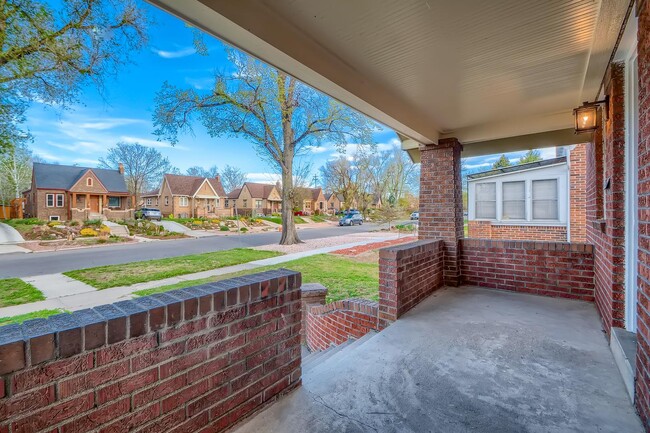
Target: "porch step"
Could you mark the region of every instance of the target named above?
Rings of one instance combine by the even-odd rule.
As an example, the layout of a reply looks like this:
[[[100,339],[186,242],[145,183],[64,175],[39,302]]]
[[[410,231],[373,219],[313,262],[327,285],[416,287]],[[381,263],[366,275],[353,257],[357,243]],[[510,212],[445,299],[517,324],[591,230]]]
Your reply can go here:
[[[346,358],[351,353],[357,350],[366,342],[375,336],[378,332],[371,331],[371,332],[358,339],[351,338],[343,344],[332,347],[324,351],[317,352],[313,352],[303,359],[302,369],[304,375],[323,365],[332,365]]]
[[[99,220],[104,221],[107,219],[105,215],[98,213],[89,213],[88,215],[88,219],[91,220]]]

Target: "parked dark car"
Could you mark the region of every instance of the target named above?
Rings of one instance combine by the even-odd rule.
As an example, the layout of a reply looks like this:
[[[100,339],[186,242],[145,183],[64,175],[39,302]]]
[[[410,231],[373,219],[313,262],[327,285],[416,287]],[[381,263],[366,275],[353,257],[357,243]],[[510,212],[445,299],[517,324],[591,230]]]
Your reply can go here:
[[[142,208],[136,211],[135,215],[137,219],[141,219],[161,221],[162,217],[161,210],[154,208]]]
[[[362,225],[363,223],[363,217],[358,211],[355,213],[351,212],[344,215],[339,221],[339,226],[345,226]]]

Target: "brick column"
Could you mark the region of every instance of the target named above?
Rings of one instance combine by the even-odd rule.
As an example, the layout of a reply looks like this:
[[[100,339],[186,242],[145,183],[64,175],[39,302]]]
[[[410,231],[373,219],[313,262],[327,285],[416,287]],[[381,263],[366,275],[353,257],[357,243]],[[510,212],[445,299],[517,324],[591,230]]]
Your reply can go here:
[[[460,282],[459,247],[459,239],[464,237],[462,206],[462,192],[460,158],[462,146],[456,138],[440,139],[438,145],[428,145],[420,147],[421,157],[420,202],[419,239],[440,239],[444,241],[444,284],[450,286],[458,286]]]

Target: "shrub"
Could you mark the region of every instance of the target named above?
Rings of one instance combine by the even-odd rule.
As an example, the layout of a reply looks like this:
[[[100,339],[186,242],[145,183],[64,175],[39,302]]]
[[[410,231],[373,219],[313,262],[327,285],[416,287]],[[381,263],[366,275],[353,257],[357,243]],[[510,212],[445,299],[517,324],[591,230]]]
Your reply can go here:
[[[245,227],[243,227],[239,230],[243,233],[245,233],[249,230]]]
[[[202,225],[203,223],[203,221],[201,220],[194,220],[193,219],[192,224],[197,225]]]
[[[218,219],[212,219],[210,222],[214,224],[219,224],[220,222],[220,220]]]
[[[225,226],[220,226],[220,231],[230,231],[229,227]]]
[[[79,225],[79,221],[72,221],[68,224],[72,227],[78,226]]]
[[[94,237],[98,235],[98,232],[92,228],[88,227],[81,229],[80,234],[81,236],[86,237]]]
[[[100,227],[102,224],[102,220],[98,219],[94,219],[96,220],[86,220],[84,223],[85,227],[86,226]]]
[[[63,224],[59,221],[52,221],[47,224],[49,227],[53,227],[58,226]]]
[[[105,225],[101,225],[100,230],[101,233],[110,234],[111,230],[110,227],[109,227]]]
[[[47,223],[46,222],[37,218],[26,218],[24,219],[11,219],[4,221],[6,223],[13,226],[18,224],[23,225],[44,225]]]

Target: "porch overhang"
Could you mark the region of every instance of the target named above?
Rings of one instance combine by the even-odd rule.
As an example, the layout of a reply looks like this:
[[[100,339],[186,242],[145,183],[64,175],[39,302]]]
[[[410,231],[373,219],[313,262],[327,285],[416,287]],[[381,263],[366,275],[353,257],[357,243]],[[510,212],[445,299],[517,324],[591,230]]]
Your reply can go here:
[[[583,137],[568,138],[567,130],[573,125],[572,109],[585,100],[593,100],[598,96],[606,69],[619,37],[620,30],[630,10],[630,0],[586,2],[500,0],[496,2],[467,1],[457,2],[362,0],[353,2],[305,0],[298,3],[288,0],[190,0],[179,2],[172,0],[148,0],[154,4],[233,45],[290,74],[397,131],[404,139],[403,149],[418,161],[420,144],[436,144],[439,138],[457,137],[468,156],[493,153],[493,149],[522,150],[542,145],[573,144]]]

